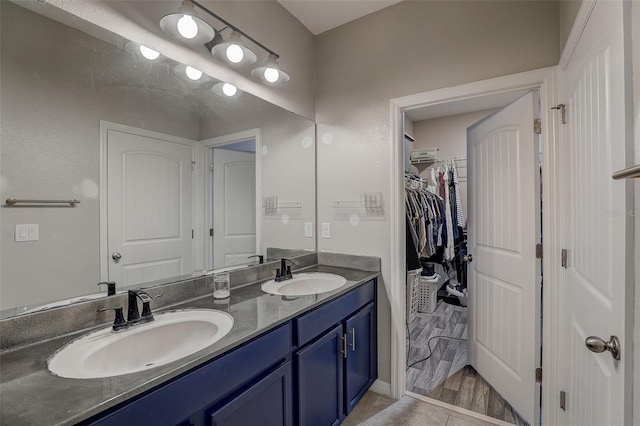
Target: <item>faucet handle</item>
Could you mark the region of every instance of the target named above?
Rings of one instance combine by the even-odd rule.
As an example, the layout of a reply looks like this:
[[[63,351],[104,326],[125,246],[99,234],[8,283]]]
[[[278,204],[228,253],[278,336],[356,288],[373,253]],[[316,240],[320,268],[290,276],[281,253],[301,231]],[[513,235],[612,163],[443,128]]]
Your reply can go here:
[[[154,296],[149,296],[149,295],[145,293],[145,296],[149,299],[147,300],[143,300],[143,304],[142,313],[140,317],[140,323],[149,322],[154,320],[154,318],[153,314],[151,310],[150,303],[152,300],[160,297],[164,295],[162,293]]]
[[[116,294],[116,283],[112,281],[107,281],[103,282],[99,282],[96,286],[107,285],[107,296],[111,296]]]
[[[115,313],[115,317],[112,329],[115,332],[121,331],[129,327],[130,324],[124,319],[123,309],[122,305],[117,307],[105,308],[98,309],[97,312],[104,312],[112,309]]]
[[[249,259],[258,257],[259,264],[263,264],[264,262],[264,256],[262,255],[253,255],[246,258]]]

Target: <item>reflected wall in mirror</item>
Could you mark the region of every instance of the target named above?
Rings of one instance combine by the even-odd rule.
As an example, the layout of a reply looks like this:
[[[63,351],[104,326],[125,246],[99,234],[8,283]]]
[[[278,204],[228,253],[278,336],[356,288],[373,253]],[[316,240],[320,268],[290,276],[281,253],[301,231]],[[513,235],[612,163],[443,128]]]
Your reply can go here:
[[[1,207],[0,212],[0,310],[19,313],[20,308],[97,293],[98,281],[115,280],[119,288],[200,271],[251,263],[250,254],[265,254],[267,247],[315,250],[315,235],[305,237],[305,225],[315,228],[315,123],[239,90],[234,97],[221,96],[216,80],[203,74],[196,82],[186,75],[186,67],[160,55],[154,60],[147,59],[136,44],[65,13],[46,3],[1,1],[1,102],[0,181],[1,199],[78,199],[81,203],[73,207]],[[16,225],[31,225],[38,230],[25,235],[34,241],[23,241]]]

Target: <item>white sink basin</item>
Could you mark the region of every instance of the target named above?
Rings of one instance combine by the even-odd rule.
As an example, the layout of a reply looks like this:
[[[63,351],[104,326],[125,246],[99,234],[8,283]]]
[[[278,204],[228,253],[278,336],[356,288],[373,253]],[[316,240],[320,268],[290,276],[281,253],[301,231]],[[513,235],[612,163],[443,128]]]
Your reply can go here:
[[[289,296],[299,296],[323,293],[337,289],[343,286],[347,281],[345,278],[339,275],[328,273],[302,273],[298,274],[294,274],[292,279],[280,282],[272,280],[263,284],[261,288],[265,292],[278,295]]]
[[[212,310],[185,310],[155,315],[155,321],[134,326],[119,333],[113,333],[111,327],[88,334],[70,343],[59,350],[48,362],[48,368],[53,374],[68,378],[93,378],[108,377],[132,373],[160,366],[189,355],[203,349],[224,337],[232,328],[234,321],[232,316],[224,312]]]

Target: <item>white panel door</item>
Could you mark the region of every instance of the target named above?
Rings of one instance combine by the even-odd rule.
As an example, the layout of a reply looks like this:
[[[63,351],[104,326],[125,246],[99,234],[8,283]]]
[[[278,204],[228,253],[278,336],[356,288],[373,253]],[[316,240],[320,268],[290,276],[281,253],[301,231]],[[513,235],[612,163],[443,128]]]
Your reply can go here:
[[[218,268],[247,263],[247,257],[256,254],[256,176],[255,153],[243,152],[221,149],[214,149],[213,205],[213,221],[214,225],[213,252],[214,268]]]
[[[109,280],[114,281],[120,286],[128,286],[155,280],[192,273],[192,243],[191,239],[192,219],[192,187],[191,168],[192,150],[191,146],[117,130],[109,129],[107,133],[107,180]],[[118,261],[112,257],[117,252],[121,257]]]
[[[566,117],[564,149],[561,162],[566,178],[561,191],[566,204],[565,227],[567,234],[566,317],[563,325],[564,339],[566,406],[566,423],[573,425],[615,425],[630,424],[630,417],[625,418],[625,402],[631,404],[624,390],[632,376],[624,374],[631,359],[615,361],[609,352],[591,353],[585,345],[585,339],[593,334],[607,341],[613,334],[619,338],[623,346],[631,344],[630,336],[625,336],[625,318],[633,284],[625,270],[633,261],[633,254],[626,241],[632,233],[631,217],[628,213],[624,182],[612,181],[611,173],[625,167],[626,138],[623,33],[623,4],[618,1],[596,2],[571,58],[560,74],[564,94],[561,98],[566,105]]]
[[[469,263],[469,313],[470,317],[469,346],[470,363],[529,423],[534,424],[539,416],[539,386],[535,382],[535,368],[540,365],[540,261],[536,259],[535,248],[540,236],[539,138],[534,135],[533,122],[539,111],[537,92],[530,92],[503,109],[468,129],[469,248],[474,260]]]

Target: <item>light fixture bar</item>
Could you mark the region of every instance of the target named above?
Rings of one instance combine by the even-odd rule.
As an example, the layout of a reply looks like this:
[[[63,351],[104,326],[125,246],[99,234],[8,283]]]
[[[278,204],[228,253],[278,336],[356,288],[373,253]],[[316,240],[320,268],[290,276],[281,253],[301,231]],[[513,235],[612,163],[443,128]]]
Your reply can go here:
[[[190,4],[191,3],[199,8],[206,13],[213,17],[217,20],[233,30],[238,32],[258,46],[270,54],[275,56],[277,58],[281,57],[277,53],[263,45],[252,37],[227,21],[204,6],[199,3],[195,0],[190,0]]]

